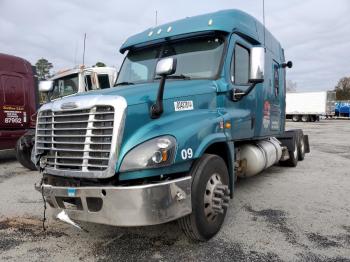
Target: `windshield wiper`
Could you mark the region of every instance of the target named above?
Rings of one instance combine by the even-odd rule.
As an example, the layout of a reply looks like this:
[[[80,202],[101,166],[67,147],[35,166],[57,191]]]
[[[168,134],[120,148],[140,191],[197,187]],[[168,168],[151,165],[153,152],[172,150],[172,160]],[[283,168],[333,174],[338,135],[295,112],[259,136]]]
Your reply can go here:
[[[168,74],[167,79],[177,79],[190,80],[191,78],[192,77],[182,74],[178,75],[169,75]],[[155,79],[160,79],[160,77],[156,77]]]
[[[115,85],[115,86],[124,85],[134,85],[134,83],[130,82],[121,82],[116,84]]]

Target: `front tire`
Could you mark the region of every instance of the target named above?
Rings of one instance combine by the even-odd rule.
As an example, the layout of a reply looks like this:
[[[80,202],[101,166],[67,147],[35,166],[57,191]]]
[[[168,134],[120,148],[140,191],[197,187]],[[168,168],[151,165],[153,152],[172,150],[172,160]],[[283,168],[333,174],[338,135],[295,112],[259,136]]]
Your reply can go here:
[[[28,146],[24,143],[22,143],[22,138],[24,137],[22,137],[17,141],[16,145],[16,149],[15,147],[17,161],[23,166],[30,170],[37,170],[36,166],[34,164],[31,160],[31,155],[32,147]]]
[[[192,213],[178,220],[179,225],[186,236],[195,241],[206,241],[210,239],[218,233],[224,221],[226,215],[230,193],[229,186],[229,176],[226,164],[222,158],[216,155],[204,154],[194,165],[189,173],[192,177],[192,188],[191,192],[192,200]]]

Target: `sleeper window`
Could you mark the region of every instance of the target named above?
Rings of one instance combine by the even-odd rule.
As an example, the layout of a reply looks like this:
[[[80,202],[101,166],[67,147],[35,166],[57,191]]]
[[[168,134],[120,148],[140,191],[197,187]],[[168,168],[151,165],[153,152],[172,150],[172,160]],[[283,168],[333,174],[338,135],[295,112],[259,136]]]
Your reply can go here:
[[[274,92],[275,96],[278,96],[279,92],[279,68],[278,64],[274,64]]]

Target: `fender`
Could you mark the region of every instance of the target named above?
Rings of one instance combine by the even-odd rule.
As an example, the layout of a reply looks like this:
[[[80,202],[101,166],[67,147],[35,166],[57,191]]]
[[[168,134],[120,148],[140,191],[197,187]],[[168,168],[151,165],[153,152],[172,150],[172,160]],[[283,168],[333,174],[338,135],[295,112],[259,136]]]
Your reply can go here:
[[[119,157],[119,161],[116,166],[116,172],[118,172],[123,159],[128,152],[140,144],[150,139],[164,135],[171,135],[175,137],[177,141],[177,146],[174,163],[176,165],[180,165],[186,162],[192,163],[193,160],[200,157],[208,146],[216,142],[222,142],[227,140],[224,130],[220,128],[220,123],[223,118],[216,110],[195,110],[185,112],[165,114],[159,119],[151,121],[144,125],[141,125],[138,130],[134,131],[132,135],[124,138],[124,142],[121,146]],[[181,154],[182,150],[187,150],[191,150],[192,154],[186,156]],[[178,125],[181,119],[181,129]],[[128,130],[126,133],[130,134],[130,130]],[[190,164],[185,166],[190,167]]]

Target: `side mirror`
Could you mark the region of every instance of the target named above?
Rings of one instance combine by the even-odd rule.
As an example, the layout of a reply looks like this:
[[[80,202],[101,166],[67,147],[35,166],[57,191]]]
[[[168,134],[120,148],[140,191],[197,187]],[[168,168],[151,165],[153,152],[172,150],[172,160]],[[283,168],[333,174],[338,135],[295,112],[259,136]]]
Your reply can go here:
[[[155,104],[152,105],[150,109],[150,114],[152,119],[155,119],[160,117],[163,112],[163,96],[165,83],[167,75],[170,75],[175,73],[177,64],[177,60],[176,58],[168,57],[169,58],[164,58],[158,61],[156,68],[156,74],[160,76],[161,76],[161,78],[159,86],[156,100]]]
[[[288,61],[287,63],[283,63],[282,66],[282,68],[287,68],[285,67],[292,68],[293,66],[293,65],[292,61]]]
[[[40,81],[39,86],[39,92],[41,92],[45,93],[46,97],[46,102],[50,102],[51,98],[50,97],[50,92],[52,92],[54,87],[53,85],[53,81],[49,80],[45,80],[47,81]]]
[[[250,49],[250,71],[249,82],[252,83],[262,83],[264,80],[265,57],[265,51],[264,47],[254,47]]]
[[[177,62],[176,58],[168,57],[170,58],[164,58],[158,61],[156,68],[156,74],[162,76],[170,75],[175,73],[176,69]]]
[[[49,80],[45,81],[40,81],[39,86],[39,91],[42,92],[47,93],[52,91],[53,89],[53,81]]]

